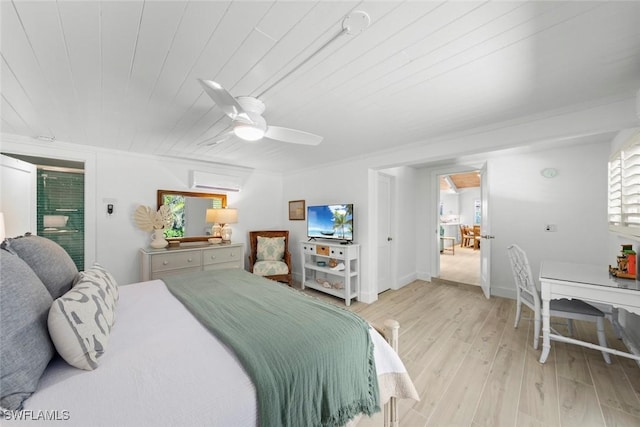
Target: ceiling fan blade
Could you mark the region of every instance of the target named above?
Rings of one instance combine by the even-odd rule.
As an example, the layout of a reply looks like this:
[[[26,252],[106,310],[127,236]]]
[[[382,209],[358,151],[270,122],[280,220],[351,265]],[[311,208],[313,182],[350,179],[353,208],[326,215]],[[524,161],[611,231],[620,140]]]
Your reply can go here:
[[[268,126],[264,137],[271,139],[291,143],[307,145],[318,145],[323,139],[323,137],[310,133],[302,131],[276,126]]]
[[[198,143],[197,145],[203,146],[210,146],[215,145],[221,143],[225,141],[234,135],[233,126],[231,126],[226,129],[214,137],[208,138]]]
[[[234,120],[239,117],[251,121],[248,115],[234,97],[225,89],[219,84],[213,81],[209,80],[198,79],[199,83],[201,84],[205,91],[224,113]]]

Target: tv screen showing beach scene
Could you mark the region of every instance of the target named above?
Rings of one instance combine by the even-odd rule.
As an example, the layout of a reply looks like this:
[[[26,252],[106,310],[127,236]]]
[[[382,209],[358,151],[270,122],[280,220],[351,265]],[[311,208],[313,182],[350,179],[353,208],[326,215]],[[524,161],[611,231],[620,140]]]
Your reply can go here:
[[[353,241],[353,204],[335,204],[331,205],[307,206],[307,234],[309,238],[314,238],[331,239],[349,241]]]

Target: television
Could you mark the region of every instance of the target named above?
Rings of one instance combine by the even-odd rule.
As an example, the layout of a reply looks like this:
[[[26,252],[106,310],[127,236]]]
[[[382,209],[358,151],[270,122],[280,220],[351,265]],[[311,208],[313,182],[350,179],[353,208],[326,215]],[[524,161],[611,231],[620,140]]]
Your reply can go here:
[[[314,239],[319,238],[323,239],[338,240],[345,242],[353,242],[353,204],[333,204],[331,205],[307,206],[307,235],[309,239]]]

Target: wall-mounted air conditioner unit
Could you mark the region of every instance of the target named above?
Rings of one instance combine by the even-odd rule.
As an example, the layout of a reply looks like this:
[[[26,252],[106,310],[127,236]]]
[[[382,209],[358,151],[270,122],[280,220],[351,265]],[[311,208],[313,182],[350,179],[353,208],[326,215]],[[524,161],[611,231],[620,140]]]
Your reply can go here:
[[[192,189],[213,190],[221,191],[238,192],[241,190],[242,184],[242,177],[198,171],[193,170],[190,174],[190,185]]]

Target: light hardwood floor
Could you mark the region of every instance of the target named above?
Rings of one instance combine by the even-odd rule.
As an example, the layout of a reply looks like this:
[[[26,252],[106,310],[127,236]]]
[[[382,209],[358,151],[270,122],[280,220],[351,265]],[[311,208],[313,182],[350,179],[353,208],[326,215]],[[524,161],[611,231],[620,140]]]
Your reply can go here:
[[[349,308],[371,322],[381,324],[386,318],[393,318],[401,322],[400,354],[421,397],[419,402],[399,401],[401,427],[452,426],[581,426],[640,426],[640,369],[632,360],[612,355],[612,365],[606,365],[600,353],[593,350],[552,341],[552,351],[545,365],[538,362],[540,351],[532,348],[533,333],[530,310],[523,306],[523,317],[518,328],[514,328],[515,304],[513,300],[496,297],[486,300],[477,286],[438,283],[416,281],[397,291],[386,291],[374,305],[355,302]],[[577,322],[576,336],[596,342],[593,324]],[[360,421],[359,427],[380,426],[380,415]],[[608,327],[608,339],[610,347],[626,349]],[[314,294],[343,307],[341,300],[310,290]],[[561,325],[553,325],[558,331],[567,332]]]
[[[446,280],[467,284],[480,285],[480,251],[472,248],[456,245],[454,252],[447,250],[440,254],[440,273],[439,278]]]

